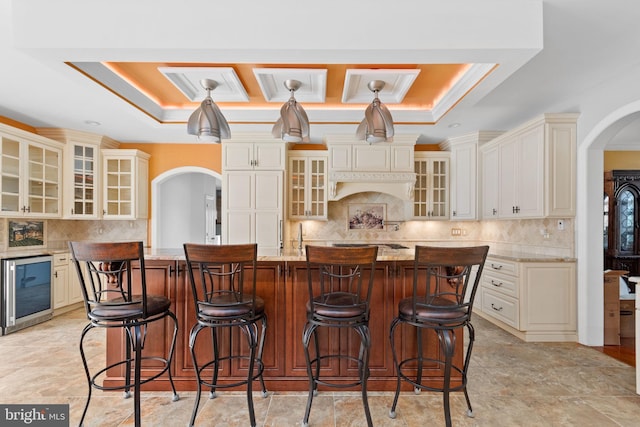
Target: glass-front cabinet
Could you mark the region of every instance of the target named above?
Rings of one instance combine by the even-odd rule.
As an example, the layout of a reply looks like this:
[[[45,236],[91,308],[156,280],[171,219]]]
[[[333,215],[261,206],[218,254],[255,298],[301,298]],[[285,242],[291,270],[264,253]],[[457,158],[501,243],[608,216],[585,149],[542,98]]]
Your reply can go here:
[[[297,151],[289,156],[289,219],[304,219],[327,220],[327,199],[328,195],[326,186],[328,158],[326,154],[311,153],[299,153]]]
[[[448,198],[449,188],[449,162],[450,160],[448,152],[416,152],[414,161],[415,165],[416,181],[414,189],[414,200],[412,204],[413,210],[411,214],[413,219],[449,219],[449,202]]]
[[[62,144],[27,132],[4,125],[0,125],[0,196],[1,216],[24,216],[50,218],[57,218],[61,216]]]
[[[101,150],[118,148],[119,143],[105,136],[86,132],[57,128],[37,128],[38,133],[48,138],[64,143],[64,169],[63,210],[62,217],[69,219],[98,219],[102,218],[101,193],[102,188],[101,165]]]
[[[103,179],[104,183],[103,196],[103,219],[143,219],[148,217],[148,161],[150,155],[141,151],[132,149],[109,149],[102,150],[103,164]]]
[[[604,199],[604,216],[607,221],[604,225],[605,234],[604,239],[605,269],[620,270],[627,270],[631,276],[640,275],[640,170],[615,170],[604,172],[604,186],[605,190]]]

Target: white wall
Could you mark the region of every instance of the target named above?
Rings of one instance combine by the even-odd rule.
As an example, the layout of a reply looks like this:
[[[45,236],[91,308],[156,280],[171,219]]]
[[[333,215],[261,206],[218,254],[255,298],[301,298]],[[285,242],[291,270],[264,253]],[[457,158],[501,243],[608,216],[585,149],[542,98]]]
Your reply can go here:
[[[216,196],[216,177],[201,173],[182,173],[165,179],[158,187],[156,195],[158,203],[157,205],[158,211],[151,216],[157,221],[157,240],[155,240],[154,247],[161,248],[181,248],[184,242],[205,243],[205,194]]]

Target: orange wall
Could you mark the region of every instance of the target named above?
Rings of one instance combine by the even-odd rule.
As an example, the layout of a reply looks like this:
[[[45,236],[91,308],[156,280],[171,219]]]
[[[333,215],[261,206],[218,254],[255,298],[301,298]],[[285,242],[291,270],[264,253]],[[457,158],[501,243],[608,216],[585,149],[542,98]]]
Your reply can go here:
[[[209,143],[195,144],[135,143],[121,143],[119,148],[124,149],[137,149],[151,155],[149,162],[149,174],[150,181],[159,175],[167,171],[177,167],[190,166],[197,166],[209,169],[216,172],[221,173],[221,144],[213,144]]]
[[[617,169],[640,169],[640,151],[604,151],[604,169],[605,171]]]

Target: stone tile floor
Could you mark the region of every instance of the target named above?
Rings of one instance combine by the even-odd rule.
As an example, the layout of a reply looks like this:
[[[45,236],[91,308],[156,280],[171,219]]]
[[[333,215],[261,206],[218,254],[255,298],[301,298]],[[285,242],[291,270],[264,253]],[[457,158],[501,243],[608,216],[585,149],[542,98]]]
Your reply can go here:
[[[474,320],[477,336],[469,374],[469,391],[474,409],[475,418],[467,418],[463,394],[455,393],[452,398],[453,426],[640,426],[640,396],[635,394],[635,369],[593,349],[573,343],[525,343],[476,316]],[[4,337],[0,337],[0,403],[29,403],[33,404],[70,403],[70,425],[77,425],[85,402],[87,386],[77,347],[80,332],[86,322],[82,309],[55,317],[50,321]],[[389,392],[370,392],[370,403],[374,426],[415,427],[444,425],[441,393],[401,393],[396,419],[389,419],[388,412],[394,395]],[[348,426],[366,426],[359,393],[322,391],[314,401],[310,421],[311,427]],[[187,426],[193,405],[194,392],[181,392],[179,402],[172,402],[170,392],[142,392],[142,421],[144,426],[162,427]],[[306,402],[306,393],[270,392],[266,399],[256,393],[254,400],[258,425],[278,427],[300,426]],[[217,399],[209,400],[204,392],[196,426],[249,426],[245,396],[240,392],[220,392]],[[94,391],[85,426],[133,426],[132,401],[122,399],[122,394]],[[92,334],[94,342],[87,345],[91,359],[98,360],[104,356],[104,335]]]

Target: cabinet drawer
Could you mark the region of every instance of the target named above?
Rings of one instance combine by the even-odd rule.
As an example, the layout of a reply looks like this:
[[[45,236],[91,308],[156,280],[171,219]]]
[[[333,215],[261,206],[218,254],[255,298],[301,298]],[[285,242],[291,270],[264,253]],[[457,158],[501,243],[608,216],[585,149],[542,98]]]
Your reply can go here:
[[[63,266],[68,265],[69,260],[69,256],[70,257],[68,253],[61,253],[57,254],[54,254],[53,257],[54,266]]]
[[[518,275],[517,263],[509,261],[500,260],[493,258],[487,258],[485,265],[485,271],[488,272],[500,272],[500,273],[514,276]]]
[[[497,292],[516,298],[518,297],[518,289],[516,281],[513,277],[503,275],[488,273],[482,276],[482,286],[487,289],[490,289]]]
[[[519,315],[518,302],[513,298],[493,292],[483,288],[482,291],[482,309],[485,314],[492,316],[515,328],[519,328]]]

